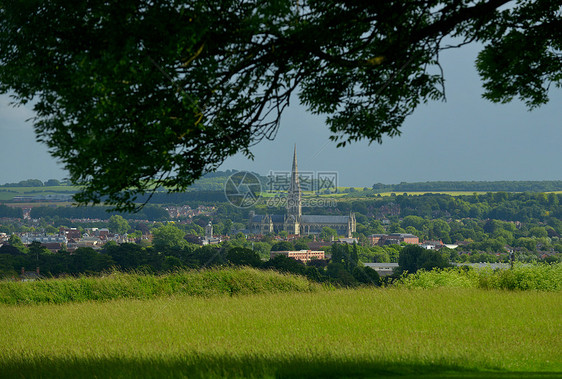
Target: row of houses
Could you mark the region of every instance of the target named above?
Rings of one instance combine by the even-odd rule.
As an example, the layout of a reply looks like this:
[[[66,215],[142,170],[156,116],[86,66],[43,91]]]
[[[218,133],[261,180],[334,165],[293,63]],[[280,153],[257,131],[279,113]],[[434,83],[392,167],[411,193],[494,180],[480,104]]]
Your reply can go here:
[[[38,242],[44,247],[53,252],[57,252],[63,248],[70,252],[82,247],[90,247],[95,249],[99,249],[109,241],[113,241],[117,243],[133,243],[137,241],[126,234],[122,235],[110,233],[108,229],[88,228],[83,233],[79,230],[73,228],[69,229],[62,228],[58,235],[52,235],[32,233],[27,233],[19,235],[23,244],[27,246],[34,242]],[[6,238],[0,238],[0,243],[6,243],[10,237],[4,236]]]
[[[216,206],[203,206],[201,205],[194,209],[187,205],[182,206],[168,206],[164,207],[164,208],[172,219],[189,219],[199,215],[204,216],[209,216],[216,210]]]
[[[429,240],[420,242],[418,237],[412,234],[404,233],[391,233],[389,234],[374,234],[369,236],[368,239],[372,247],[373,246],[381,246],[405,243],[408,244],[418,245],[426,249],[433,250],[437,250],[446,247],[453,249],[459,246],[455,244],[445,244],[440,240]]]
[[[368,239],[372,246],[381,246],[388,245],[405,243],[419,245],[420,243],[418,237],[412,234],[398,233],[392,233],[390,234],[374,234],[369,236]]]

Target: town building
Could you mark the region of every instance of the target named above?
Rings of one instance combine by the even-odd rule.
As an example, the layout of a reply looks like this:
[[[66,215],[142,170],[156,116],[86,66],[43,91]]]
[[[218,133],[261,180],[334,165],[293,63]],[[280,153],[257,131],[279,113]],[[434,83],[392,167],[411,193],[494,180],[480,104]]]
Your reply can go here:
[[[56,243],[65,244],[69,241],[66,236],[57,235],[35,234],[25,234],[21,236],[21,240],[24,245],[29,245],[33,242],[38,242],[42,244],[47,243]]]
[[[348,215],[302,215],[302,194],[300,186],[297,163],[296,145],[295,147],[291,175],[287,196],[286,214],[282,215],[257,215],[251,211],[248,229],[251,233],[257,234],[278,233],[285,230],[289,235],[304,235],[317,234],[321,233],[324,227],[328,227],[337,231],[338,235],[346,236],[350,238],[356,230],[356,221],[355,216],[352,212]]]
[[[206,225],[205,230],[205,237],[201,240],[201,244],[204,245],[214,245],[220,243],[221,241],[220,237],[214,237],[213,234],[213,227],[211,222],[209,221],[208,225]]]
[[[309,260],[317,259],[321,260],[325,259],[325,255],[324,251],[301,250],[299,251],[270,251],[270,258],[272,259],[278,255],[283,255],[289,258],[293,258],[294,259],[299,260],[305,263],[311,261]]]
[[[346,237],[344,238],[337,238],[339,239],[335,242],[341,243],[350,244],[348,245],[358,244],[359,242],[357,238],[350,238]]]
[[[420,245],[424,248],[430,250],[438,250],[445,246],[441,240],[437,241],[429,240],[430,241],[425,241]]]
[[[419,245],[419,238],[415,235],[403,233],[392,233],[390,234],[373,234],[368,237],[370,244],[374,246],[380,246],[405,243]]]
[[[399,266],[398,263],[365,263],[364,265],[373,269],[378,273],[378,275],[382,277],[392,275]]]

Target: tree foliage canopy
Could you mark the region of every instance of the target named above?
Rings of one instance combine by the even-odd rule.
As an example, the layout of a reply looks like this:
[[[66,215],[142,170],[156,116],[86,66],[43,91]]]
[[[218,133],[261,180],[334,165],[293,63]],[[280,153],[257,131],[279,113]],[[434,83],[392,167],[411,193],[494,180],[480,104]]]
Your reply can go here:
[[[444,83],[439,64],[439,53],[454,43],[460,45],[474,41],[485,44],[476,64],[484,82],[485,98],[503,103],[519,96],[531,107],[546,103],[549,85],[562,83],[560,1],[458,0],[398,1],[245,1],[241,0],[171,1],[122,0],[118,2],[53,0],[3,1],[0,7],[0,93],[11,93],[17,105],[33,100],[36,116],[34,123],[37,136],[68,169],[73,183],[85,186],[76,199],[83,203],[106,201],[120,209],[134,210],[137,194],[150,193],[159,186],[182,191],[204,173],[214,170],[228,157],[239,152],[251,157],[250,147],[264,138],[275,138],[282,112],[295,97],[313,113],[325,115],[333,139],[339,146],[362,139],[380,142],[383,135],[399,135],[399,127],[421,102],[445,99]]]
[[[450,266],[446,257],[438,251],[428,250],[420,246],[414,245],[408,245],[401,250],[398,261],[400,269],[402,272],[406,271],[410,273],[414,273],[421,269],[430,270],[437,268],[444,268]]]

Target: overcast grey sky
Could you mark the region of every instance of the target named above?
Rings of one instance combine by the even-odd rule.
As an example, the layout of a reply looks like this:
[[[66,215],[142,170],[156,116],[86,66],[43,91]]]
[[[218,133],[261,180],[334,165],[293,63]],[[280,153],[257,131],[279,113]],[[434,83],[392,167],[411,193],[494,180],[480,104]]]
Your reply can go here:
[[[562,130],[561,119],[562,89],[551,89],[551,103],[531,112],[519,101],[508,104],[493,104],[481,99],[482,88],[473,64],[479,47],[467,46],[461,49],[445,51],[441,57],[446,79],[447,103],[436,102],[421,106],[405,123],[400,137],[386,138],[382,144],[355,143],[345,148],[337,148],[328,138],[330,134],[323,117],[308,114],[295,101],[283,117],[280,129],[275,141],[263,141],[252,149],[256,157],[252,162],[241,156],[235,156],[227,160],[220,169],[251,170],[265,175],[270,171],[290,170],[293,144],[297,144],[299,169],[305,171],[338,171],[339,185],[370,186],[375,182],[388,183],[445,180],[562,180]],[[7,97],[0,97],[0,184],[34,178],[45,180],[50,178],[61,179],[67,176],[61,165],[48,155],[46,147],[36,142],[31,123],[24,121],[34,115],[29,109],[9,107]]]

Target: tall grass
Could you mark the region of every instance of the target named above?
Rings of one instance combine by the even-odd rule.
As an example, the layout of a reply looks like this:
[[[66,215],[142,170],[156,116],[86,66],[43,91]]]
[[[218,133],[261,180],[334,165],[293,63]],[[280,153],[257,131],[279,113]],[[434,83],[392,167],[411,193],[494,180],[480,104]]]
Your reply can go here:
[[[162,275],[154,275],[137,272],[130,273],[114,272],[99,276],[87,276],[40,280],[27,282],[0,281],[0,304],[29,304],[79,302],[98,300],[106,301],[123,298],[130,299],[148,299],[160,296],[187,295],[208,297],[218,295],[242,295],[249,294],[317,291],[323,287],[299,276],[249,268],[222,268],[198,271],[194,270],[184,270]],[[429,288],[442,287],[521,290],[562,291],[562,264],[554,264],[516,265],[513,270],[494,270],[490,268],[472,269],[456,268],[418,272],[414,274],[405,275],[391,283],[391,286],[411,288]]]
[[[399,287],[416,288],[424,288],[447,287],[470,288],[515,290],[562,291],[562,263],[556,264],[534,264],[528,265],[516,264],[513,269],[498,269],[494,270],[489,267],[469,269],[459,268],[452,268],[428,271],[419,271],[414,274],[406,275],[397,280],[393,284]]]
[[[120,299],[115,301],[32,305],[0,305],[0,376],[5,377],[250,377],[368,377],[398,375],[441,375],[449,377],[480,376],[522,377],[540,371],[544,377],[559,375],[562,370],[562,341],[560,337],[561,292],[504,291],[452,288],[438,288],[431,290],[390,288],[386,289],[361,289],[290,293],[260,294],[248,296],[216,296],[207,298],[190,296],[161,297],[145,300]]]
[[[127,273],[115,272],[102,276],[88,276],[52,279],[26,282],[0,281],[0,303],[9,304],[27,304],[79,302],[94,300],[108,300],[124,298],[129,299],[146,299],[162,296],[179,295],[183,294],[196,296],[235,295],[288,292],[307,292],[317,290],[321,286],[310,282],[304,278],[297,276],[248,268],[224,268],[199,271],[180,271],[159,276],[140,273]]]

